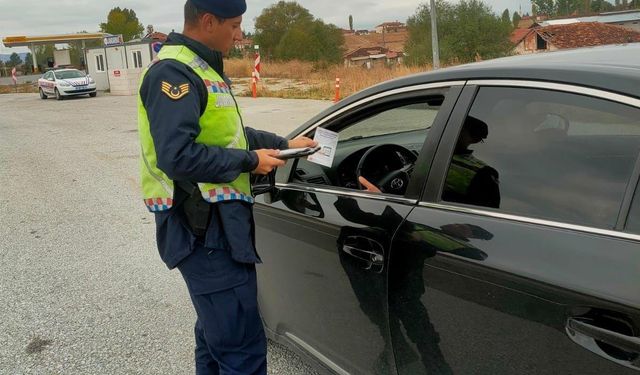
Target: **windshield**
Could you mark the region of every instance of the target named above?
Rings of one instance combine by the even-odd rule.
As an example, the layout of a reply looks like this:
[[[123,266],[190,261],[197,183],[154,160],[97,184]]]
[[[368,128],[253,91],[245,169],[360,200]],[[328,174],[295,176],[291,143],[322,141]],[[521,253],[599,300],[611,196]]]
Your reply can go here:
[[[55,76],[59,79],[65,79],[82,78],[86,76],[83,72],[75,70],[71,70],[69,71],[60,71],[55,73]]]

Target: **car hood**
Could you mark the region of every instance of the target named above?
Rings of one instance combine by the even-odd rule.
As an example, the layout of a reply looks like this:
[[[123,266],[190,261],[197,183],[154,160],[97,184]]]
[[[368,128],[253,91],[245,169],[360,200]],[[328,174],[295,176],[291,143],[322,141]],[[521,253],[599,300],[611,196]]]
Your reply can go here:
[[[82,77],[78,78],[66,79],[61,79],[58,81],[63,82],[69,84],[73,86],[77,86],[88,85],[89,83],[89,78],[87,77]]]

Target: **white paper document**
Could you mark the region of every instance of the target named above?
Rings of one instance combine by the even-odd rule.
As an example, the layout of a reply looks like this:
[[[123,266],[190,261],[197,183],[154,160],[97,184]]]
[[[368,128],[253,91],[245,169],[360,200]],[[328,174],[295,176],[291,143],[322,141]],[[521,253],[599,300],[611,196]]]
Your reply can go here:
[[[335,156],[339,138],[339,134],[323,128],[317,128],[315,133],[314,140],[317,141],[319,146],[321,147],[319,151],[314,154],[309,156],[307,160],[314,163],[331,168]]]

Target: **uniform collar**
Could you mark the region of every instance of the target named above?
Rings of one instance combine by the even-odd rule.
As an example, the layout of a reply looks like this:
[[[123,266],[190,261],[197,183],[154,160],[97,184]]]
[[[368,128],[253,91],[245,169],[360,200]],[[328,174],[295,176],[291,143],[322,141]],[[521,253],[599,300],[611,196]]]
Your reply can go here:
[[[228,84],[229,80],[224,73],[223,57],[221,52],[209,49],[208,47],[201,43],[182,34],[173,32],[168,35],[166,45],[182,45],[188,48],[195,53],[214,69]]]

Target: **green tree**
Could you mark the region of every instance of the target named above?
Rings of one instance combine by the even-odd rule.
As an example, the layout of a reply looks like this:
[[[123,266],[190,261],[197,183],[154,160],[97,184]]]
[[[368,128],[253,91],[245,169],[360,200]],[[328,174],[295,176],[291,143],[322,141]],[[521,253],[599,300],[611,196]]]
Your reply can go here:
[[[9,60],[6,64],[6,66],[11,68],[16,67],[22,64],[23,61],[22,60],[18,54],[14,52],[10,55],[10,59]]]
[[[33,58],[31,53],[29,53],[25,56],[24,67],[25,73],[30,74],[33,72]]]
[[[47,67],[48,59],[53,59],[54,52],[54,45],[41,45],[35,47],[36,53],[36,57],[39,70]]]
[[[516,11],[514,11],[512,19],[513,27],[518,29],[519,23],[522,18],[518,12]]]
[[[71,65],[82,68],[86,68],[85,52],[82,48],[82,42],[76,42],[74,43],[69,43],[69,50]],[[85,42],[85,48],[88,49],[94,48],[101,47],[103,42],[100,40],[91,40]],[[82,31],[78,34],[86,34],[88,31]]]
[[[137,38],[141,38],[145,29],[141,22],[138,19],[134,10],[125,8],[123,9],[116,7],[109,12],[106,22],[100,24],[101,31],[107,33],[117,35],[122,34],[125,42]]]
[[[353,28],[353,16],[351,15],[349,15],[349,27],[351,31],[355,30]]]
[[[590,8],[591,12],[595,13],[608,12],[615,10],[614,6],[612,4],[605,0],[592,0],[590,4]]]
[[[503,13],[502,12],[502,17],[501,17],[503,22],[510,23],[512,22],[510,13],[509,9],[505,9]]]
[[[535,6],[538,15],[542,15],[553,16],[556,14],[556,7],[554,1],[555,0],[532,0],[532,5]]]
[[[294,1],[290,2],[280,1],[279,2],[263,10],[261,14],[255,19],[255,43],[259,45],[265,57],[272,57],[281,39],[290,29],[294,25],[300,22],[309,22],[313,21],[313,17],[308,10]]]
[[[575,14],[581,7],[581,0],[556,0],[556,11],[558,16],[567,16]]]
[[[441,61],[445,63],[463,63],[475,61],[477,57],[484,59],[489,59],[508,55],[512,47],[509,37],[511,32],[511,24],[502,22],[501,18],[497,17],[489,6],[480,0],[462,0],[455,5],[443,0],[436,1],[439,41]],[[428,4],[422,4],[414,15],[408,19],[409,38],[406,49],[408,55],[406,63],[421,65],[432,62],[430,10]]]
[[[343,53],[342,46],[344,43],[344,38],[340,29],[333,25],[328,25],[320,20],[316,20],[308,22],[304,21],[294,24],[281,39],[274,53],[278,58],[286,61],[296,59],[305,61],[334,63],[338,63],[342,61]]]

